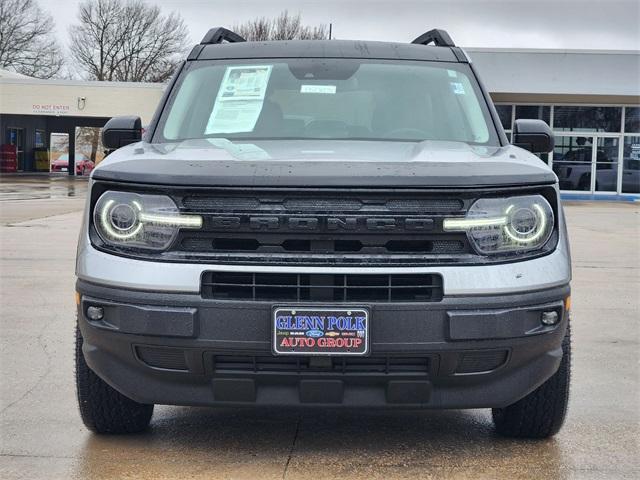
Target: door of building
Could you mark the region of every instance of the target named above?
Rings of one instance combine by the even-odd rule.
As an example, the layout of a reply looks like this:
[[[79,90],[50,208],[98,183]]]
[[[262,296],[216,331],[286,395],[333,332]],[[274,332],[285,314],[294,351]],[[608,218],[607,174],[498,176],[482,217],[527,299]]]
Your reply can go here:
[[[6,143],[12,145],[16,146],[17,154],[16,161],[17,159],[17,171],[24,171],[24,129],[22,128],[8,127],[6,130]]]
[[[613,135],[577,135],[556,135],[553,153],[553,169],[559,179],[560,189],[566,191],[575,191],[589,193],[601,192],[614,193],[619,192],[619,177],[620,137]]]

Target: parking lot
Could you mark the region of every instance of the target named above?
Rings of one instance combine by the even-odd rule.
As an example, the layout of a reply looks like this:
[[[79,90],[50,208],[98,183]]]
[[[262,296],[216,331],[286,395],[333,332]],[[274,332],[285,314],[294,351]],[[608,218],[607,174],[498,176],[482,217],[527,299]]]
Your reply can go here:
[[[384,412],[380,411],[228,409],[157,407],[149,432],[133,436],[95,436],[84,429],[77,412],[73,376],[75,248],[87,181],[40,177],[17,180],[5,176],[0,182],[0,479],[188,478],[270,479],[387,478],[560,478],[565,479],[640,478],[640,434],[640,204],[621,203],[579,203],[566,205],[573,258],[573,384],[567,424],[557,437],[543,441],[516,441],[498,437],[493,431],[488,410]]]

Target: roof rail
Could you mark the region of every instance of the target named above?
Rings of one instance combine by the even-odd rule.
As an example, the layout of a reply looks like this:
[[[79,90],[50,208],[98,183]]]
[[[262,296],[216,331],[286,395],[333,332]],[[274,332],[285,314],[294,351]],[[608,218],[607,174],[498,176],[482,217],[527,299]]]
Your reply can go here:
[[[421,35],[411,42],[413,44],[429,45],[428,44],[432,43],[436,46],[443,47],[456,47],[453,41],[449,35],[445,30],[437,29],[433,29]]]
[[[212,44],[220,44],[226,41],[232,43],[245,42],[246,40],[242,37],[236,33],[223,27],[214,27],[209,30],[205,35],[200,43],[201,45]]]

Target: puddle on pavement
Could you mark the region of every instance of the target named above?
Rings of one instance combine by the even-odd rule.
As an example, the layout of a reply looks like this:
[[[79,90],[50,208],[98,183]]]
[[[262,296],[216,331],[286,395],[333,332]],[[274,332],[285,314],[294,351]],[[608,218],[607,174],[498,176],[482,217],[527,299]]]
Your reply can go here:
[[[87,182],[80,179],[55,178],[43,180],[19,181],[3,178],[0,184],[0,202],[5,201],[16,201],[40,199],[56,199],[81,197],[85,195],[87,190]]]

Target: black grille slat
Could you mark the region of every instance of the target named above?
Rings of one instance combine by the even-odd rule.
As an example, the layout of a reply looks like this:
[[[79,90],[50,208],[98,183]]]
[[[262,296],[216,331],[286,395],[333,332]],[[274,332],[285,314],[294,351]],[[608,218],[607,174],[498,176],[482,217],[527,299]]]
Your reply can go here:
[[[397,302],[436,302],[442,300],[443,293],[442,276],[435,274],[389,274],[379,275],[351,274],[292,274],[270,273],[204,272],[201,285],[202,296],[206,298],[228,300],[279,301],[291,301],[380,302],[384,303]]]
[[[256,210],[260,208],[260,202],[258,198],[236,197],[217,197],[195,196],[188,196],[183,198],[182,203],[185,208],[190,210],[209,211],[218,211],[241,210],[245,211]]]
[[[270,239],[260,239],[241,237],[187,236],[189,233],[183,233],[180,249],[186,252],[198,252],[204,254],[247,252],[256,253],[261,252],[286,253],[323,254],[356,254],[360,255],[373,254],[395,255],[400,254],[443,254],[464,253],[465,243],[460,240],[409,240],[403,239],[387,240],[383,238],[343,239],[316,240],[304,238]]]
[[[361,374],[429,374],[430,357],[332,357],[329,362],[321,366],[312,363],[309,357],[243,356],[214,355],[213,359],[215,372],[225,372],[229,371],[249,373],[268,372],[309,373],[307,372],[322,373]]]
[[[464,202],[459,199],[420,199],[416,200],[412,199],[408,199],[404,200],[389,200],[386,204],[387,209],[394,211],[429,213],[438,212],[445,212],[449,213],[459,211],[464,208]]]

